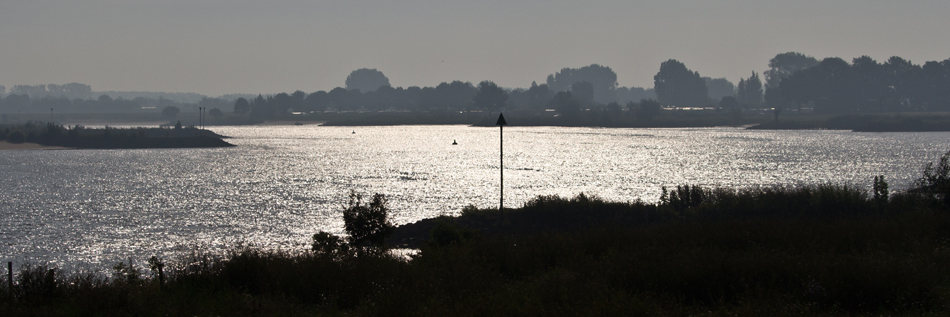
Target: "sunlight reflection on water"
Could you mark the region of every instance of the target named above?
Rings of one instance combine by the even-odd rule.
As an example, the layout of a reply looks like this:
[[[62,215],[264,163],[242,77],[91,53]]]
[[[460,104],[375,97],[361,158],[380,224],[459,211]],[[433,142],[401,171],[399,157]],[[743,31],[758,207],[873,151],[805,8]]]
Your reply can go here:
[[[153,254],[169,258],[194,245],[211,250],[225,250],[240,243],[289,250],[306,249],[311,235],[320,230],[341,233],[340,212],[349,191],[387,194],[399,224],[442,214],[457,214],[463,206],[496,207],[498,202],[498,129],[455,126],[327,127],[312,126],[271,126],[267,127],[214,127],[215,132],[233,137],[234,149],[197,149],[10,151],[0,153],[0,216],[0,260],[48,262],[62,266],[85,264],[105,268],[130,256],[142,261]],[[867,188],[873,175],[885,174],[893,189],[905,189],[919,173],[921,167],[946,151],[949,133],[856,133],[841,131],[748,131],[735,128],[682,129],[619,129],[532,127],[505,128],[505,206],[517,207],[536,195],[572,196],[582,192],[620,201],[656,201],[661,187],[688,183],[710,186],[743,187],[788,184],[844,183]]]

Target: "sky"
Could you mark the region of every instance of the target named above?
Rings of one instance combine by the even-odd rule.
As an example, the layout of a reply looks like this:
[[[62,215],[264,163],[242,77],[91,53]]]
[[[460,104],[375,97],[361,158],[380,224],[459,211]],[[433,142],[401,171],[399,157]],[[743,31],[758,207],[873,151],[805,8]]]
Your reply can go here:
[[[259,0],[0,0],[0,85],[86,83],[96,91],[145,91],[192,92],[213,96],[235,93],[311,92],[341,87],[350,71],[371,67],[385,73],[393,87],[432,86],[455,80],[477,83],[486,79],[508,88],[527,87],[566,67],[575,68],[597,63],[615,70],[620,86],[653,87],[653,78],[662,62],[674,58],[705,77],[724,77],[733,82],[768,68],[768,60],[777,54],[792,51],[816,57],[840,57],[848,61],[865,54],[881,62],[896,55],[918,64],[950,58],[950,44],[946,34],[950,27],[950,4],[945,0],[810,0],[788,1],[751,0],[581,1],[454,0],[426,1],[349,0],[345,1]]]

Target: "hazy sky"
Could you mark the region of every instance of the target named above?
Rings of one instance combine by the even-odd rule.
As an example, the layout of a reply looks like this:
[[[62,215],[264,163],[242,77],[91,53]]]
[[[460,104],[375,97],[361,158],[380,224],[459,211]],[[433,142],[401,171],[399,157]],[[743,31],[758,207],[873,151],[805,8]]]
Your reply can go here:
[[[376,68],[388,76],[393,86],[433,86],[451,80],[471,81],[492,80],[504,87],[529,87],[532,81],[543,83],[546,76],[566,67],[580,67],[595,63],[611,67],[617,74],[620,86],[650,86],[661,62],[675,58],[703,76],[728,78],[731,82],[766,69],[768,60],[779,52],[796,51],[819,58],[837,56],[848,60],[866,54],[882,62],[895,54],[917,63],[950,58],[950,4],[945,0],[824,0],[772,1],[732,0],[710,1],[612,1],[608,0],[564,1],[429,1],[165,0],[157,1],[135,0],[0,0],[0,85],[84,82],[97,91],[120,90],[194,92],[215,96],[228,93],[267,93],[327,90],[343,85],[347,74],[358,68]]]

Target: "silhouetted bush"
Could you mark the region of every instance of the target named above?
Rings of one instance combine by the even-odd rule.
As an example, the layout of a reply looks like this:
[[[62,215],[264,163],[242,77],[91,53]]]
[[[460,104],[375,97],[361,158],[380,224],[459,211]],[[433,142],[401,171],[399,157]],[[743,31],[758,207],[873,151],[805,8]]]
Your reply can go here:
[[[338,258],[350,255],[351,250],[345,239],[336,236],[326,232],[321,231],[312,237],[313,242],[311,249],[315,254],[334,258]]]
[[[344,225],[345,229],[349,236],[349,244],[356,246],[372,246],[381,247],[386,239],[391,233],[394,227],[389,218],[389,211],[385,195],[377,193],[373,195],[372,201],[367,205],[362,202],[362,195],[352,191],[349,198],[348,207],[343,211]]]
[[[937,202],[945,207],[950,207],[950,150],[942,155],[936,165],[932,162],[927,164],[922,172],[922,176],[915,183],[915,187],[912,191],[923,195]]]

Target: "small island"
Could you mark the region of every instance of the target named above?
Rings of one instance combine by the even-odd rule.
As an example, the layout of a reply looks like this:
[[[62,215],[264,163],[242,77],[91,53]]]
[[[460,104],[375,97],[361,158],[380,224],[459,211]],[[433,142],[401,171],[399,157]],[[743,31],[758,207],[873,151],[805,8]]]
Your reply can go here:
[[[70,127],[48,123],[31,121],[21,125],[0,125],[0,140],[14,144],[33,143],[45,146],[84,149],[133,149],[156,148],[203,148],[230,147],[235,146],[223,140],[225,137],[210,131],[193,127],[183,127],[179,124],[174,127],[168,127],[146,128],[142,127],[128,128],[115,128],[107,126],[103,128],[88,128],[78,125]]]

